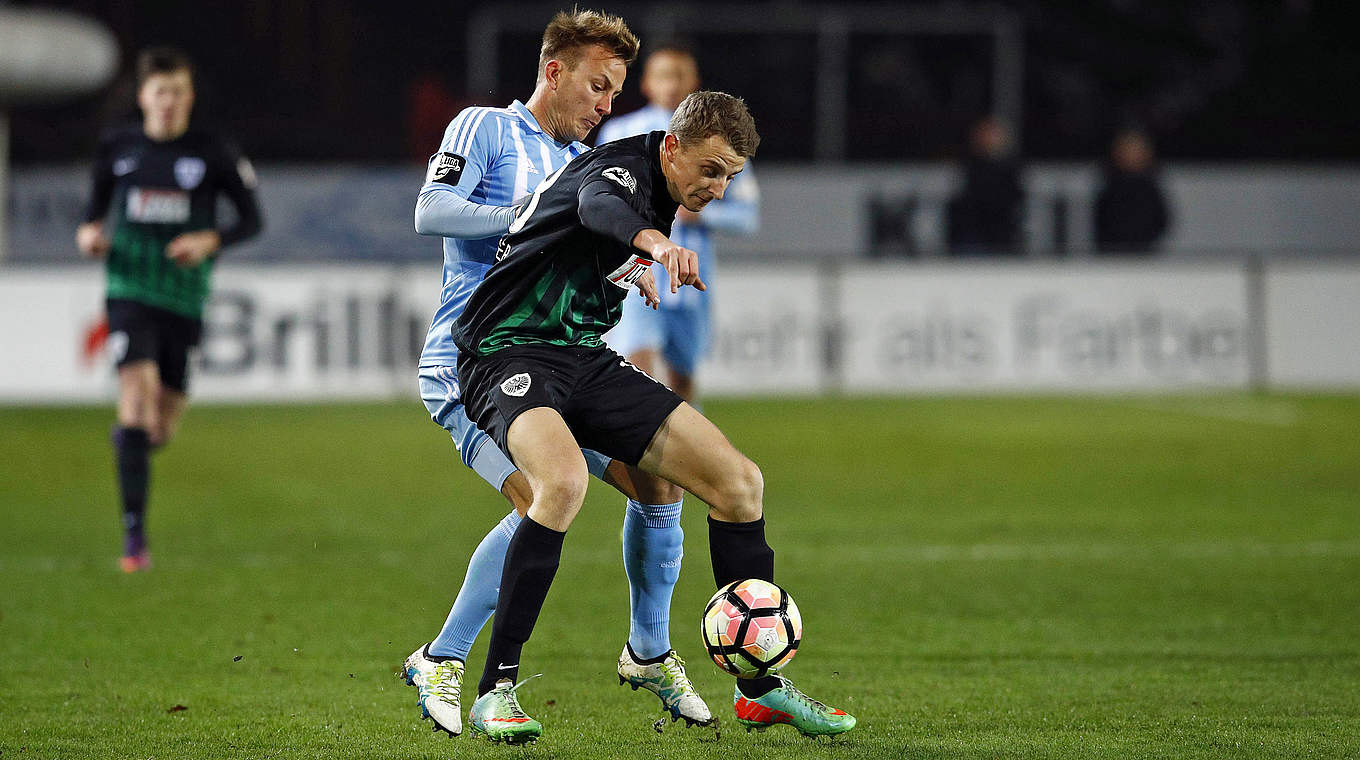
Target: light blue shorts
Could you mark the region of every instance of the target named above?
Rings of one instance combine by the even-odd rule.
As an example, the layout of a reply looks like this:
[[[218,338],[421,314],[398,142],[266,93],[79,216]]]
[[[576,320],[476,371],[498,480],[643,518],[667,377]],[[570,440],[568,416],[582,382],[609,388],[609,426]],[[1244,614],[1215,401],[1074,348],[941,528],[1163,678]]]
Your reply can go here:
[[[455,367],[442,366],[438,367],[421,367],[418,372],[421,397],[433,421],[448,431],[463,463],[499,492],[506,480],[517,468],[495,443],[468,418],[460,400],[460,390]],[[589,449],[582,449],[590,473],[601,480],[611,458]]]
[[[678,295],[691,296],[704,294],[683,289],[679,294],[663,293],[663,307],[654,311],[642,299],[631,295],[625,302],[623,315],[619,324],[606,335],[606,342],[618,353],[628,356],[642,349],[658,351],[672,370],[693,377],[708,348],[710,332],[710,317],[706,298],[690,298],[681,305],[672,307],[665,306],[665,298],[676,299]]]

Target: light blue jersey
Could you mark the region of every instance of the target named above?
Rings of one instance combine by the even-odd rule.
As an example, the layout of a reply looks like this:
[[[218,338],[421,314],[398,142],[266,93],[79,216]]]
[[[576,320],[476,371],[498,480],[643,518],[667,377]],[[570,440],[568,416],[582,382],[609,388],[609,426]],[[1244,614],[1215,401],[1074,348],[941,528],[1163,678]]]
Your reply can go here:
[[[663,267],[652,267],[662,301],[659,311],[650,310],[640,299],[632,298],[625,301],[623,316],[618,326],[604,337],[609,345],[621,354],[628,355],[641,350],[658,350],[671,368],[692,377],[706,351],[710,333],[709,300],[702,291],[682,287],[676,294],[669,293],[668,277]],[[715,259],[711,234],[715,231],[731,234],[752,235],[759,229],[759,190],[749,161],[743,172],[732,181],[722,200],[711,201],[700,214],[700,224],[685,223],[677,218],[670,237],[673,242],[698,253],[700,274],[710,290],[715,281]],[[650,105],[628,114],[611,118],[601,128],[597,144],[657,130],[667,130],[672,114],[659,106]]]
[[[444,264],[440,303],[430,327],[420,361],[420,367],[456,367],[458,352],[451,338],[451,326],[463,310],[471,294],[493,264],[498,241],[513,219],[513,204],[532,193],[541,181],[589,147],[577,141],[562,145],[545,133],[527,107],[517,99],[507,108],[471,107],[462,111],[447,127],[438,153],[431,157],[416,209],[416,230],[422,234],[443,236]]]

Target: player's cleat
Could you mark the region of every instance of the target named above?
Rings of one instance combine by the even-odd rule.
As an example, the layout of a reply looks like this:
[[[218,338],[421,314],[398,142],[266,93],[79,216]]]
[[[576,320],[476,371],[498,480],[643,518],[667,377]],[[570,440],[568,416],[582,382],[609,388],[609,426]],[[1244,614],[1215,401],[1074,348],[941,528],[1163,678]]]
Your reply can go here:
[[[527,681],[515,685],[509,680],[499,680],[491,691],[479,697],[472,705],[469,715],[469,724],[473,733],[481,735],[494,742],[505,742],[509,744],[534,743],[542,734],[542,724],[524,713],[517,700],[516,690]]]
[[[122,572],[130,574],[148,570],[151,566],[151,557],[148,551],[142,549],[142,551],[125,555],[119,558],[119,567]]]
[[[781,685],[759,698],[752,699],[743,695],[738,688],[735,693],[734,704],[737,720],[748,730],[763,731],[774,725],[784,723],[792,726],[805,736],[813,737],[840,734],[850,730],[856,725],[856,719],[842,710],[830,707],[806,695],[781,676],[777,676]]]
[[[637,662],[629,646],[626,645],[618,660],[619,685],[629,684],[633,690],[644,688],[656,694],[662,702],[662,707],[670,713],[672,723],[682,718],[688,726],[698,725],[705,726],[713,725],[716,720],[705,703],[692,686],[686,674],[683,661],[673,650],[667,653],[663,661],[645,665]]]
[[[453,737],[460,735],[462,728],[460,697],[461,684],[464,672],[464,662],[449,658],[434,658],[429,653],[427,644],[416,650],[405,660],[401,675],[407,684],[418,687],[417,703],[421,706],[422,719],[430,719],[436,731],[441,730]]]

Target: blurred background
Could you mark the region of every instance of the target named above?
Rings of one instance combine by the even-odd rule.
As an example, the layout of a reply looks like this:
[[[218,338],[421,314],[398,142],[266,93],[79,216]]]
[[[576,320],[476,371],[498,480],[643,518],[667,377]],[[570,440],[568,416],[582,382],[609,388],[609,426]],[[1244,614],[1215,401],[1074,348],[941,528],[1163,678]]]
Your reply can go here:
[[[1360,388],[1360,100],[1345,96],[1360,79],[1360,52],[1342,38],[1344,8],[1311,0],[1166,2],[1013,0],[1005,2],[596,3],[625,17],[648,45],[678,40],[696,52],[705,85],[746,98],[764,137],[757,161],[762,223],[756,236],[719,239],[715,347],[699,385],[713,395],[927,392]],[[117,47],[108,79],[78,95],[6,103],[8,159],[0,164],[6,222],[0,239],[0,320],[4,325],[0,402],[110,399],[113,376],[87,339],[100,320],[100,267],[80,259],[71,239],[89,193],[88,164],[100,129],[137,118],[131,64],[137,50],[151,44],[181,45],[198,63],[195,121],[234,136],[257,166],[266,230],[221,259],[196,381],[195,397],[207,399],[406,398],[414,394],[413,367],[438,295],[440,242],[414,234],[411,218],[426,159],[460,108],[529,97],[541,29],[558,6],[550,4],[244,0],[225,5],[106,1],[0,4],[6,14],[59,10],[97,23]],[[634,71],[614,109],[622,114],[643,105]]]

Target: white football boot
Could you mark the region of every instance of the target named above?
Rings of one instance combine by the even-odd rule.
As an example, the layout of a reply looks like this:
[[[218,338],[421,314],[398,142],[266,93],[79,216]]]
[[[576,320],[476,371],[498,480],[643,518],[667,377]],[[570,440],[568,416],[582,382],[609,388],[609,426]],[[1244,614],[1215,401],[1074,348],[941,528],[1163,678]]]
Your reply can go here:
[[[715,724],[715,719],[705,702],[696,692],[686,674],[683,660],[671,649],[661,662],[644,665],[636,661],[629,646],[625,645],[618,661],[618,672],[620,685],[629,684],[634,691],[641,687],[653,692],[658,696],[664,709],[670,713],[672,722],[683,719],[688,727],[693,725],[710,726]]]
[[[433,722],[435,731],[443,730],[453,738],[462,733],[460,693],[464,670],[464,662],[455,659],[435,657],[428,653],[428,643],[412,653],[405,661],[400,675],[407,684],[418,687],[418,703],[422,709],[422,719],[428,718]]]

